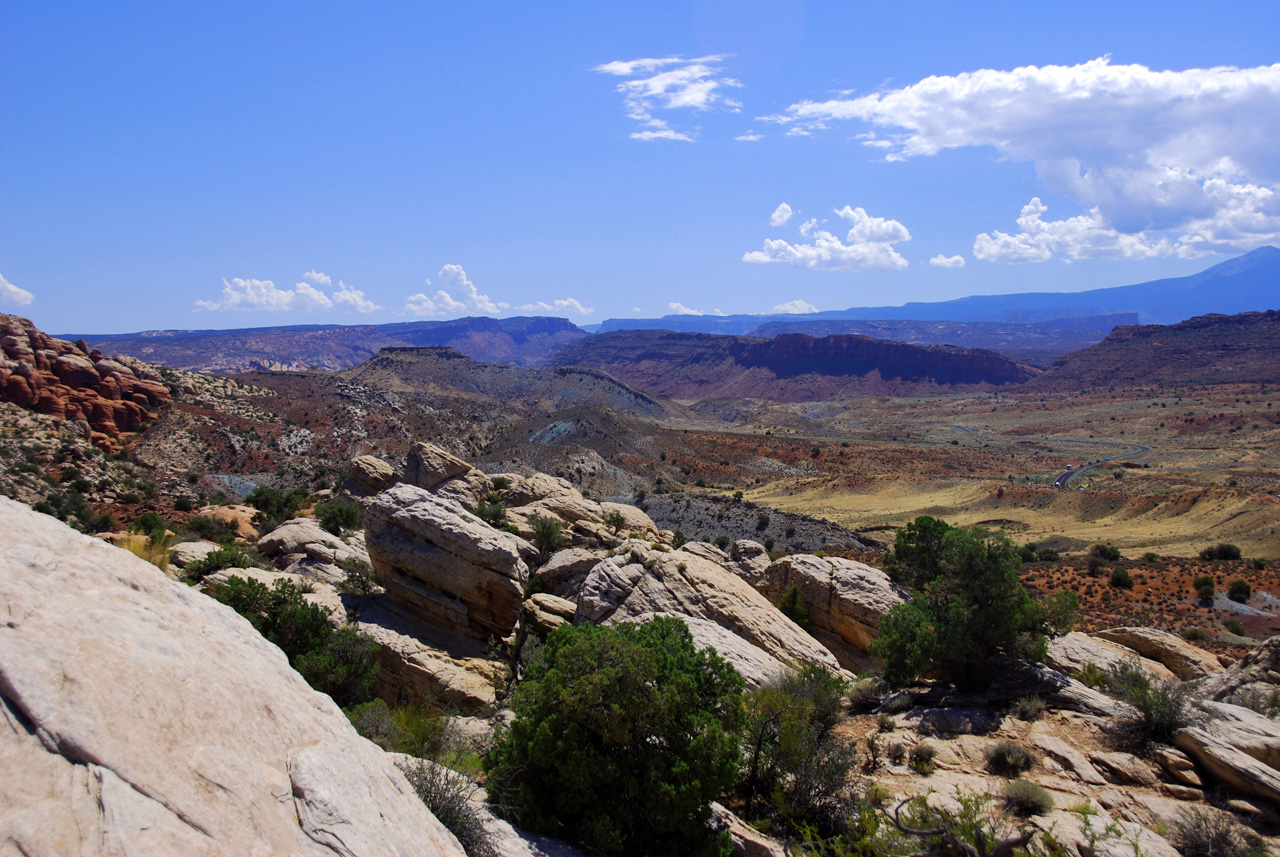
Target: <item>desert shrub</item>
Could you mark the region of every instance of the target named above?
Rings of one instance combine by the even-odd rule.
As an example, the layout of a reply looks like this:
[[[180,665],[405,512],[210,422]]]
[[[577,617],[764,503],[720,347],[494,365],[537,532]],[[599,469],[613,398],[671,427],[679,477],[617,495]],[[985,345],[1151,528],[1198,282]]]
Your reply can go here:
[[[1267,565],[1265,560],[1260,558],[1255,558],[1250,562],[1255,570],[1265,570]]]
[[[490,481],[492,486],[495,491],[503,491],[511,487],[510,478],[503,476],[494,476]]]
[[[254,558],[244,549],[236,545],[227,545],[212,551],[203,558],[187,564],[183,570],[183,576],[190,581],[198,581],[215,572],[230,568],[247,568],[256,566]]]
[[[396,762],[420,799],[440,822],[457,837],[467,857],[498,857],[501,853],[496,839],[486,826],[482,810],[472,799],[472,793],[479,791],[469,778],[442,764],[422,759],[404,759]]]
[[[914,700],[912,694],[907,692],[898,692],[889,695],[882,703],[880,707],[882,711],[892,714],[896,714],[906,712],[914,707]]]
[[[1134,584],[1132,578],[1127,570],[1122,567],[1117,567],[1111,572],[1110,583],[1113,588],[1128,589],[1132,589]]]
[[[194,506],[192,499],[185,497],[179,497],[174,500],[174,507],[176,511],[183,512],[189,512],[193,510]]]
[[[1268,852],[1255,833],[1237,822],[1229,813],[1201,807],[1191,807],[1184,811],[1175,824],[1176,839],[1184,857],[1261,857]]]
[[[1091,548],[1090,555],[1104,561],[1111,562],[1119,561],[1122,557],[1119,549],[1112,545],[1100,544],[1096,544]]]
[[[687,543],[687,538],[681,530],[676,530],[673,535],[672,546],[677,549]]]
[[[901,686],[926,673],[963,686],[979,686],[990,679],[991,659],[998,654],[1035,661],[1043,660],[1047,645],[1044,610],[1032,599],[1018,577],[1020,561],[1010,540],[979,529],[955,529],[938,520],[921,516],[898,535],[894,550],[896,577],[920,588],[910,602],[894,606],[880,621],[879,638],[871,644],[871,654],[884,660],[884,679],[892,685]]]
[[[1016,699],[1013,704],[1015,714],[1019,719],[1029,722],[1039,720],[1046,708],[1045,700],[1038,695],[1030,695]]]
[[[1052,796],[1046,789],[1034,783],[1020,779],[1015,779],[1006,784],[1004,791],[1004,795],[1011,809],[1018,814],[1026,816],[1033,816],[1046,814],[1053,809],[1054,803]]]
[[[309,497],[307,488],[299,486],[286,491],[262,486],[257,486],[245,498],[245,502],[257,510],[253,518],[253,524],[261,531],[272,529],[280,523],[296,517],[297,511],[305,505]]]
[[[1143,558],[1144,562],[1149,563],[1154,563],[1158,561],[1160,557],[1158,553],[1149,551],[1143,554]]]
[[[137,516],[130,526],[129,532],[143,534],[155,540],[162,538],[168,529],[168,523],[155,512],[149,511]]]
[[[1126,725],[1135,730],[1140,739],[1169,743],[1173,734],[1191,722],[1190,701],[1192,697],[1192,687],[1177,680],[1154,681],[1133,659],[1115,664],[1107,670],[1106,691],[1133,706],[1136,712]]]
[[[1002,739],[988,746],[985,752],[988,768],[993,772],[999,775],[1009,777],[1016,776],[1032,768],[1036,762],[1035,754],[1025,747],[1012,741]]]
[[[1064,636],[1072,631],[1078,619],[1080,599],[1076,591],[1064,590],[1044,598],[1041,602],[1046,630],[1051,636],[1056,637]]]
[[[1228,589],[1228,598],[1233,601],[1240,603],[1244,603],[1248,601],[1252,594],[1252,589],[1249,583],[1243,579],[1237,579],[1230,582]]]
[[[1242,554],[1238,546],[1228,543],[1219,543],[1219,544],[1203,549],[1199,555],[1202,560],[1211,561],[1215,561],[1238,560],[1242,558]]]
[[[1033,545],[1024,545],[1018,548],[1018,554],[1023,563],[1028,563],[1037,561],[1037,555]]]
[[[1227,632],[1236,636],[1245,636],[1245,630],[1243,625],[1238,619],[1230,618],[1222,621],[1222,626]]]
[[[1182,628],[1180,633],[1183,638],[1189,641],[1196,642],[1200,642],[1208,639],[1208,635],[1206,631],[1197,627]]]
[[[343,580],[338,583],[336,588],[342,592],[360,595],[369,594],[377,590],[379,583],[377,576],[370,564],[352,556],[341,562],[339,566],[345,573]]]
[[[785,594],[778,607],[781,612],[802,628],[807,629],[810,623],[810,613],[797,585],[793,585]]]
[[[861,676],[854,681],[850,687],[848,694],[848,704],[855,711],[867,710],[875,707],[880,704],[885,688],[883,681],[877,676]]]
[[[538,549],[540,556],[544,561],[554,552],[565,546],[564,526],[561,520],[535,515],[528,520],[533,532],[531,543]]]
[[[197,515],[188,521],[183,527],[182,536],[223,543],[233,542],[239,533],[236,524],[216,518],[210,515]]]
[[[168,572],[172,538],[162,533],[159,537],[137,534],[131,534],[118,541],[117,545],[162,570]]]
[[[835,735],[846,683],[817,665],[807,665],[789,672],[744,696],[746,715],[742,741],[743,775],[740,788],[745,804],[744,814],[748,819],[767,818],[782,822],[807,821],[825,832],[838,832],[843,809],[850,797],[847,784],[855,761],[852,746]]]
[[[909,755],[909,763],[911,768],[921,775],[927,775],[933,772],[935,768],[936,749],[932,744],[922,743],[912,748]]]
[[[757,520],[755,529],[758,531],[763,531],[769,526],[771,519],[769,514],[762,512],[757,514]]]
[[[901,765],[905,761],[907,753],[906,745],[901,742],[896,741],[888,745],[886,752],[886,757],[892,765]]]
[[[626,518],[621,511],[615,509],[607,513],[604,517],[603,522],[616,536],[626,524]]]
[[[1054,562],[1059,561],[1060,555],[1057,550],[1050,548],[1040,548],[1036,554],[1037,560],[1041,562]]]
[[[893,716],[885,712],[881,712],[877,717],[877,731],[882,733],[893,732],[896,728],[896,722]]]
[[[260,633],[284,652],[290,663],[315,689],[328,694],[342,707],[350,707],[367,701],[378,672],[376,657],[380,647],[367,637],[348,627],[335,630],[329,622],[330,610],[307,602],[302,591],[288,580],[280,579],[270,589],[260,582],[233,576],[227,582],[210,587],[209,595],[234,609],[251,622]]]
[[[773,538],[769,537],[764,540],[763,544],[767,551],[772,551],[776,542]]]
[[[338,501],[319,504],[316,508],[317,519],[323,529],[335,535],[339,535],[345,530],[351,530],[359,528],[363,522],[363,510],[358,504],[354,503]]]
[[[697,649],[685,623],[666,616],[640,626],[565,625],[549,634],[538,658],[529,664],[513,700],[514,722],[484,759],[490,801],[510,808],[525,828],[571,839],[604,854],[695,853],[712,845],[707,828],[710,801],[735,782],[740,755],[737,732],[742,718],[742,680],[731,665],[710,649]]]
[[[731,541],[727,535],[720,535],[715,539],[714,543],[716,547],[722,550],[726,549]]]
[[[1102,667],[1091,661],[1087,661],[1074,673],[1072,677],[1091,688],[1098,689],[1106,686],[1107,680],[1107,673]]]
[[[1216,584],[1214,578],[1209,575],[1200,575],[1193,579],[1193,587],[1198,597],[1204,600],[1212,600],[1216,593]]]
[[[505,504],[498,500],[492,499],[488,502],[482,502],[476,507],[475,515],[494,529],[500,529],[507,521]]]

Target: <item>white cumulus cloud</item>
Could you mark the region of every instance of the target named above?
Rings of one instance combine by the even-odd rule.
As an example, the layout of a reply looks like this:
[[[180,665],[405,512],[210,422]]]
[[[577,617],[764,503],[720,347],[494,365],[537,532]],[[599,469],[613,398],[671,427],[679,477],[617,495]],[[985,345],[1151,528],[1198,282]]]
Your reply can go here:
[[[312,311],[332,308],[334,301],[309,283],[299,281],[292,290],[277,288],[272,280],[234,278],[229,281],[224,277],[221,301],[196,300],[197,309],[214,311],[221,310],[255,310],[281,312],[286,311]]]
[[[407,298],[404,309],[406,313],[419,316],[442,315],[465,312],[489,315],[495,315],[508,308],[509,304],[495,301],[480,293],[477,288],[467,277],[464,268],[455,264],[447,264],[437,273],[443,287],[430,296],[420,292]],[[426,285],[432,284],[428,278]]]
[[[801,314],[814,313],[818,311],[816,307],[801,299],[796,299],[789,302],[773,306],[772,313],[786,314]]]
[[[4,305],[22,307],[31,304],[35,296],[30,292],[11,283],[0,274],[0,305]]]
[[[727,57],[717,55],[686,59],[680,57],[654,58],[610,62],[595,67],[593,71],[627,79],[618,84],[617,89],[623,95],[625,113],[641,127],[629,136],[633,139],[694,141],[691,133],[674,129],[667,120],[653,115],[657,110],[679,110],[740,112],[742,105],[738,100],[727,97],[724,90],[743,86],[739,81],[723,75],[719,64]]]
[[[770,221],[770,225],[776,227],[784,225],[792,218],[793,211],[787,203],[782,202],[775,210],[771,216]]]
[[[1039,198],[1033,198],[1022,210],[1017,222],[1021,232],[1011,235],[998,231],[977,235],[973,250],[975,257],[986,261],[1012,263],[1045,261],[1057,254],[1073,260],[1091,258],[1128,259],[1144,259],[1172,254],[1176,249],[1168,239],[1153,241],[1143,233],[1124,234],[1107,225],[1096,207],[1087,214],[1056,221],[1044,221],[1043,216],[1049,209]]]
[[[339,280],[337,291],[333,293],[332,299],[335,304],[360,313],[370,313],[382,308],[366,298],[363,290],[354,289]]]
[[[327,275],[314,269],[311,269],[302,275],[304,279],[316,285],[320,285],[328,287],[332,285],[332,279]]]
[[[991,147],[1006,160],[1032,162],[1048,190],[1070,197],[1088,212],[1048,231],[1091,233],[1078,259],[1091,254],[1140,259],[1167,240],[1180,256],[1243,250],[1280,240],[1280,146],[1280,64],[1250,68],[1224,67],[1159,71],[1138,64],[1114,65],[1105,57],[1072,66],[1027,66],[1005,71],[988,69],[926,78],[908,86],[859,96],[845,95],[823,101],[798,101],[780,115],[760,118],[790,126],[789,133],[809,134],[848,120],[874,127],[858,137],[861,144],[881,149],[888,160],[903,160],[961,147]],[[978,240],[994,253],[997,244],[1024,258],[1048,258],[1035,241],[1008,242],[997,233]],[[1135,242],[1122,242],[1107,232],[1137,237]]]
[[[947,268],[961,268],[965,266],[965,258],[961,255],[954,255],[949,257],[941,254],[939,254],[928,260],[931,266]]]
[[[797,267],[814,269],[870,271],[875,270],[898,270],[908,266],[908,261],[893,248],[893,244],[910,240],[910,232],[899,221],[868,215],[863,208],[846,207],[834,211],[836,215],[851,222],[851,226],[843,240],[833,233],[815,228],[815,220],[806,221],[800,228],[801,235],[812,243],[791,243],[781,239],[766,239],[762,250],[745,252],[741,261],[753,263],[788,262]]]

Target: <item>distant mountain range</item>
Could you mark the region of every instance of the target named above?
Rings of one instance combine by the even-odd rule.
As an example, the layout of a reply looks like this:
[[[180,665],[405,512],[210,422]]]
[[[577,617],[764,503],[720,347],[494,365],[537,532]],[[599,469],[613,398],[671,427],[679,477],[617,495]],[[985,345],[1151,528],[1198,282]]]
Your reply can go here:
[[[1204,315],[1171,325],[1128,326],[1115,329],[1102,343],[1062,356],[1049,371],[1032,380],[1027,387],[1063,390],[1079,390],[1106,386],[1127,387],[1137,386],[1236,383],[1257,383],[1273,385],[1280,379],[1280,310],[1229,315]]]
[[[1280,308],[1280,249],[1268,245],[1190,276],[1157,280],[1134,285],[1067,293],[1029,293],[972,296],[949,301],[908,303],[897,307],[862,307],[798,315],[678,315],[652,319],[608,319],[601,324],[599,332],[629,329],[663,329],[675,331],[750,335],[767,323],[845,320],[944,320],[962,322],[1045,322],[1118,313],[1137,313],[1142,323],[1170,324],[1208,313],[1226,314]]]
[[[754,398],[785,402],[817,401],[854,395],[911,394],[950,388],[990,387],[1024,382],[1038,375],[1039,370],[990,351],[944,346],[922,346],[853,335],[834,335],[820,338],[788,333],[772,339],[752,337],[646,330],[599,334],[564,347],[548,365],[597,368],[637,388],[684,402],[731,398]]]
[[[305,325],[226,330],[164,330],[129,334],[84,336],[88,346],[109,354],[127,354],[155,364],[196,371],[229,373],[260,370],[303,370],[313,368],[336,371],[358,366],[385,347],[450,347],[478,361],[526,366],[539,364],[562,346],[589,335],[564,318],[524,317],[502,318],[472,317],[445,321],[424,321],[376,325]]]

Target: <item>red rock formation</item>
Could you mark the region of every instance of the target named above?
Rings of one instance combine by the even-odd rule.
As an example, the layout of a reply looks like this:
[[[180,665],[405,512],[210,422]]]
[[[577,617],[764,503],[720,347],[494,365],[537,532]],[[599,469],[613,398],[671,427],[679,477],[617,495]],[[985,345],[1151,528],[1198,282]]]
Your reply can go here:
[[[136,430],[144,420],[155,418],[157,406],[170,400],[170,391],[152,371],[104,358],[98,350],[88,351],[83,342],[72,343],[52,337],[38,330],[28,319],[0,314],[0,400],[44,414],[81,423],[86,434],[96,445],[108,452],[119,452],[119,436]]]

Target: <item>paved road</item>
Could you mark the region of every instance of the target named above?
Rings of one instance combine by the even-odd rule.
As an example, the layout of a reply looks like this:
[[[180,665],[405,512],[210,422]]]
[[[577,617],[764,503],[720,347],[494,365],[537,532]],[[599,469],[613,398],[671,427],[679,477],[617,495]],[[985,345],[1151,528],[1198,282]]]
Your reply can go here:
[[[1068,490],[1071,478],[1087,470],[1103,464],[1104,460],[1094,460],[1076,468],[1063,471],[1057,475],[1052,483],[1052,487],[1061,490]],[[1109,457],[1111,461],[1134,458],[1151,451],[1151,447],[1147,446],[1136,445],[1130,451]]]

